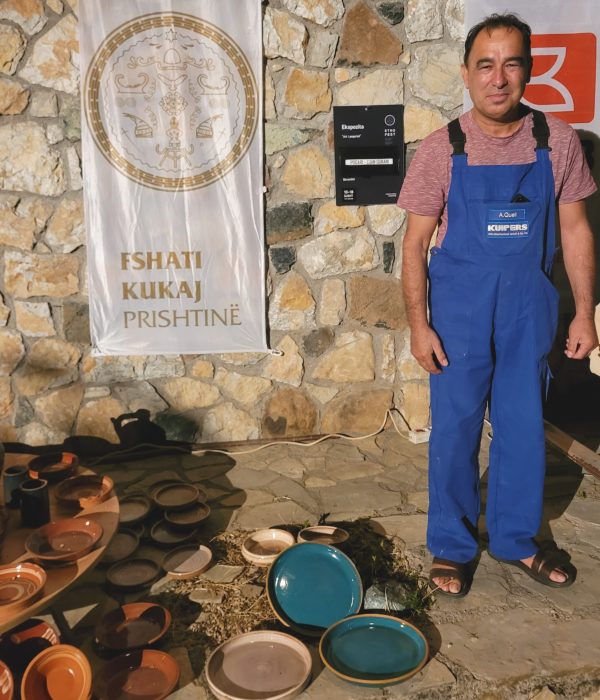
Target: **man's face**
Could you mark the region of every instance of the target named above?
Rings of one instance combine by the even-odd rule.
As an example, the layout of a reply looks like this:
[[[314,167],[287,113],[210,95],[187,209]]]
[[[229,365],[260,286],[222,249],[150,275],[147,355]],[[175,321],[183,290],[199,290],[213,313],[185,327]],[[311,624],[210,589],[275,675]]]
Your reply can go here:
[[[518,114],[517,108],[530,76],[525,53],[522,34],[515,28],[497,28],[490,31],[484,29],[476,36],[470,52],[467,65],[461,67],[464,83],[469,92],[476,112],[484,121],[499,122],[503,123],[513,121]]]

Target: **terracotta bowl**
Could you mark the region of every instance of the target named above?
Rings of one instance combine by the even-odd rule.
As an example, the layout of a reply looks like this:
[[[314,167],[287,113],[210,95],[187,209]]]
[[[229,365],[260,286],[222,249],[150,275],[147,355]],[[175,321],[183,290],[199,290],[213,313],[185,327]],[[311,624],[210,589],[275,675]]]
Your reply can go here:
[[[63,506],[75,508],[85,508],[90,507],[102,502],[108,498],[114,486],[113,480],[107,476],[85,475],[70,477],[58,485],[55,490],[55,494],[58,501]]]
[[[198,535],[198,529],[177,529],[170,525],[167,521],[163,519],[155,523],[150,530],[150,537],[154,543],[163,546],[176,546],[196,540]]]
[[[13,700],[14,686],[14,682],[12,674],[8,666],[2,661],[0,661],[0,700]]]
[[[133,590],[144,587],[149,585],[157,579],[160,573],[160,566],[151,559],[137,558],[123,560],[112,565],[108,570],[106,576],[108,582],[115,587],[125,590]]]
[[[312,662],[309,650],[302,642],[287,634],[275,631],[260,630],[239,635],[226,641],[213,652],[206,662],[205,673],[210,690],[220,700],[289,700],[299,695],[308,682],[311,674]]]
[[[176,660],[170,655],[162,651],[149,649],[125,653],[106,663],[94,677],[94,692],[98,700],[130,700],[135,697],[145,700],[163,700],[174,690],[178,683],[180,671]]]
[[[199,489],[192,484],[182,481],[167,483],[160,487],[153,490],[152,495],[154,503],[161,509],[178,510],[183,510],[193,505],[198,499],[200,495]]]
[[[38,479],[44,479],[51,483],[55,483],[71,475],[77,468],[79,464],[79,459],[74,453],[68,452],[58,452],[39,456],[32,459],[28,464],[29,474],[31,478]]]
[[[49,647],[60,643],[60,637],[58,632],[54,627],[43,620],[35,618],[30,619],[11,629],[0,637],[0,658],[7,663],[13,673],[15,684],[18,686],[25,669],[38,654]],[[2,696],[0,692],[0,700]]]
[[[16,610],[27,606],[41,595],[47,578],[46,572],[38,565],[28,562],[17,564],[11,564],[0,567],[0,612]]]
[[[140,602],[123,605],[105,615],[96,626],[95,639],[101,646],[107,649],[121,651],[128,651],[155,643],[165,635],[169,628],[172,620],[170,612],[166,608],[153,603]]]
[[[336,545],[346,541],[349,537],[349,533],[344,529],[333,526],[321,525],[317,526],[313,526],[302,529],[298,534],[297,538],[298,542],[315,542],[323,544]]]
[[[210,516],[211,508],[205,503],[199,501],[189,507],[184,509],[172,511],[173,510],[166,510],[164,516],[165,521],[174,528],[178,529],[187,530],[196,527]]]
[[[257,566],[269,566],[282,551],[295,544],[295,538],[290,532],[280,529],[272,528],[257,531],[245,539],[242,545],[241,550],[242,554],[247,561]]]
[[[68,562],[77,560],[92,550],[100,540],[103,534],[102,526],[95,521],[84,517],[77,517],[73,518],[67,518],[51,522],[37,529],[30,534],[25,543],[26,550],[32,555],[41,560],[48,562]]]
[[[106,565],[110,565],[128,558],[136,551],[139,545],[140,537],[133,529],[123,528],[119,528],[106,548],[101,562]]]
[[[77,648],[71,645],[59,644],[43,651],[34,658],[26,669],[21,684],[21,700],[88,700],[91,691],[92,679],[92,671],[87,657]]]
[[[148,488],[147,493],[150,499],[154,500],[155,494],[160,491],[166,486],[170,486],[185,485],[189,483],[182,480],[183,479],[170,478],[168,479],[163,479],[156,482]],[[208,501],[208,493],[203,487],[196,485],[195,486],[199,493],[198,500],[204,502]]]
[[[119,513],[119,521],[121,526],[129,527],[136,525],[144,521],[152,511],[153,504],[145,495],[136,494],[119,499],[120,512]]]
[[[212,553],[210,549],[203,545],[187,545],[175,549],[167,554],[164,558],[162,566],[169,577],[183,579],[193,578],[199,575],[210,567],[212,560]]]

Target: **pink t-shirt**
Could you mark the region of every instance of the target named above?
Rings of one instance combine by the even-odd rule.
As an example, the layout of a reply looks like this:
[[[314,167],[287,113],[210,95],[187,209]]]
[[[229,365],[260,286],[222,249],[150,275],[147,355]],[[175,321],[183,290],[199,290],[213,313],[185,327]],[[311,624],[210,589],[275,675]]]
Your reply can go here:
[[[451,179],[452,151],[447,128],[443,127],[434,132],[423,140],[412,160],[404,181],[397,205],[419,215],[438,217],[439,221],[437,245],[441,244],[447,228],[447,199]],[[579,201],[594,193],[597,189],[586,162],[578,136],[571,126],[551,115],[546,115],[550,131],[550,157],[552,164],[557,202],[563,204]],[[484,133],[469,111],[460,117],[461,127],[466,136],[465,150],[470,165],[507,165],[535,162],[535,140],[532,134],[532,114],[526,115],[517,131],[508,137],[493,137]]]

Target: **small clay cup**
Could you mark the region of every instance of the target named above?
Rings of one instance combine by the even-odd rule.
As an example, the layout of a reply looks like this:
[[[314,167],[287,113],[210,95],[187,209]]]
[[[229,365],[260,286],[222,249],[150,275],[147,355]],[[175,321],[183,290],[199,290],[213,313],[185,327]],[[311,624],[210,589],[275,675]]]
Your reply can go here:
[[[4,502],[5,506],[12,508],[18,508],[20,500],[20,494],[19,489],[24,482],[28,479],[28,467],[25,465],[15,465],[5,469],[2,475]]]
[[[24,528],[37,528],[49,522],[50,518],[48,486],[48,482],[43,479],[28,479],[21,484],[19,489],[21,516],[21,523]]]

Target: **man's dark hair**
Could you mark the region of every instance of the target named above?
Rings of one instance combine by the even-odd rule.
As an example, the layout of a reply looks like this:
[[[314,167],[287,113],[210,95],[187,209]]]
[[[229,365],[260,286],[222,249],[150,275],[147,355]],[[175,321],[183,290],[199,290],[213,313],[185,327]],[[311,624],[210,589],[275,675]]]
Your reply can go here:
[[[475,39],[482,30],[487,30],[488,33],[495,29],[499,28],[516,29],[522,34],[526,60],[527,60],[527,68],[531,69],[532,64],[531,45],[531,27],[520,19],[517,15],[510,13],[501,14],[495,13],[490,15],[470,29],[465,40],[464,55],[463,61],[466,66],[468,58]]]

